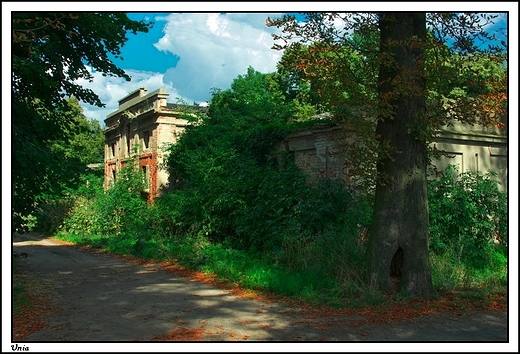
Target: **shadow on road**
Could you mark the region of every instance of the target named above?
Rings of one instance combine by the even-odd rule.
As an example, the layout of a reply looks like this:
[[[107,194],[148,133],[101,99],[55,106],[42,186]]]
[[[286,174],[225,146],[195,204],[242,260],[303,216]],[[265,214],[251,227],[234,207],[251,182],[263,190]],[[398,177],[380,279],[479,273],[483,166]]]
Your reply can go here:
[[[47,319],[48,326],[27,336],[25,342],[126,342],[159,340],[196,341],[268,341],[291,342],[295,341],[318,342],[334,341],[339,342],[508,342],[507,313],[497,312],[468,313],[464,314],[440,313],[399,323],[381,324],[362,323],[359,316],[347,315],[323,317],[313,316],[311,312],[289,306],[282,302],[265,302],[237,297],[228,290],[188,279],[164,270],[157,264],[140,265],[100,252],[87,252],[31,233],[13,237],[13,252],[28,255],[19,261],[20,268],[49,293],[57,311]]]

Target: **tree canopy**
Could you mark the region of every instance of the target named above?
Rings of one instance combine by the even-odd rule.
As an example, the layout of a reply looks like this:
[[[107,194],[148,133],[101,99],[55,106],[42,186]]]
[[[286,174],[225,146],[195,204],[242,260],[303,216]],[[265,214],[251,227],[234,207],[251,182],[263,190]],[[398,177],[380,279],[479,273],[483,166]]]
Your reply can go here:
[[[126,43],[128,33],[147,32],[151,24],[130,20],[125,13],[96,13],[12,12],[12,147],[13,215],[27,215],[34,207],[35,198],[43,191],[50,189],[61,181],[56,179],[53,173],[59,166],[59,162],[51,158],[52,142],[67,139],[67,135],[75,124],[76,113],[68,114],[75,107],[66,100],[70,97],[97,106],[104,106],[95,92],[78,84],[77,79],[93,80],[92,72],[99,72],[106,76],[120,76],[130,81],[130,77],[110,60],[109,55],[120,58],[120,48]],[[19,224],[18,218],[14,223]]]
[[[109,53],[120,59],[120,48],[126,43],[128,33],[147,32],[150,25],[140,21],[130,20],[125,13],[50,13],[14,12],[12,18],[13,97],[18,98],[37,98],[47,106],[63,103],[65,97],[74,96],[79,100],[93,105],[104,106],[97,94],[74,81],[81,78],[89,80],[93,78],[91,71],[101,72],[106,76],[119,76],[130,80],[129,76],[109,59]]]
[[[379,65],[386,60],[381,53],[377,14],[334,14],[312,13],[307,15],[307,21],[299,23],[291,16],[269,21],[270,25],[284,28],[284,35],[275,35],[275,39],[285,39],[286,45],[273,47],[284,50],[283,56],[278,65],[278,70],[291,78],[294,87],[306,81],[310,87],[309,102],[315,105],[321,105],[339,114],[344,113],[344,107],[373,105],[377,97]],[[507,42],[498,40],[495,34],[488,34],[482,29],[496,18],[497,14],[435,14],[426,14],[427,24],[427,34],[425,66],[427,96],[430,115],[435,115],[440,122],[431,122],[437,124],[443,124],[455,119],[471,124],[480,123],[500,126],[500,117],[505,114],[507,97]],[[486,39],[491,43],[497,43],[484,48],[475,44]],[[335,18],[342,26],[332,24]],[[465,29],[464,26],[479,26]]]
[[[345,129],[356,132],[350,143],[342,147],[350,163],[349,174],[356,180],[359,187],[369,191],[374,185],[375,161],[372,157],[377,150],[375,127],[379,113],[377,102],[379,63],[383,61],[380,55],[380,35],[375,14],[352,14],[337,18],[350,19],[355,23],[345,23],[344,33],[339,25],[321,35],[317,29],[312,29],[312,22],[322,18],[329,26],[333,15],[328,19],[325,14],[313,14],[307,22],[300,23],[299,36],[286,37],[287,43],[277,70],[289,79],[302,105],[309,105],[316,108],[316,113],[331,111],[335,113],[335,118],[345,124]],[[458,121],[468,124],[480,124],[499,127],[503,126],[502,119],[506,112],[507,92],[507,56],[503,47],[493,46],[489,49],[469,53],[467,48],[461,48],[444,38],[443,32],[450,33],[446,28],[438,30],[432,27],[434,20],[440,17],[436,14],[427,14],[428,23],[425,50],[425,67],[428,123],[423,132],[429,141],[435,137],[440,127]],[[474,32],[476,38],[484,36],[491,40],[496,36]],[[457,16],[445,14],[444,20],[454,22]],[[487,17],[482,26],[493,18]],[[279,23],[273,20],[272,25]]]
[[[507,96],[505,92],[507,75],[500,67],[506,59],[505,41],[482,50],[479,46],[483,41],[495,41],[496,37],[484,29],[496,19],[497,14],[469,13],[386,13],[304,13],[305,21],[298,22],[294,16],[286,15],[277,19],[267,19],[267,25],[281,28],[282,34],[273,37],[286,43],[273,48],[289,50],[287,60],[281,64],[292,64],[299,77],[309,81],[319,98],[325,101],[335,112],[337,117],[342,119],[362,137],[361,141],[354,139],[354,144],[374,150],[357,156],[373,156],[376,168],[374,217],[370,231],[370,272],[368,281],[373,288],[391,291],[397,262],[399,270],[398,288],[414,295],[427,296],[433,294],[428,256],[428,200],[426,191],[428,158],[428,142],[440,126],[454,119],[471,124],[479,123],[499,125],[505,111]]]

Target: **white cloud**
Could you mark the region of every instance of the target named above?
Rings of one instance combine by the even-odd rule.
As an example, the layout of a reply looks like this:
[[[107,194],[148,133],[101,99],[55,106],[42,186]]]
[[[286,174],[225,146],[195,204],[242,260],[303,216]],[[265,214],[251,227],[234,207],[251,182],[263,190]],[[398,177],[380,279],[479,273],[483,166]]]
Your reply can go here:
[[[174,103],[179,96],[175,88],[163,82],[163,74],[159,73],[143,71],[126,70],[126,73],[133,79],[128,82],[124,78],[114,77],[107,77],[98,72],[92,74],[94,78],[91,83],[83,79],[76,82],[92,90],[98,95],[100,99],[107,107],[101,108],[81,103],[85,114],[88,118],[100,121],[102,125],[107,115],[118,109],[119,104],[118,101],[130,92],[142,87],[147,88],[149,92],[162,87],[165,87],[170,95],[169,100]]]
[[[181,57],[176,67],[168,69],[164,75],[164,80],[176,88],[181,95],[189,98],[193,101],[207,101],[210,97],[210,90],[215,87],[227,90],[234,78],[241,74],[245,74],[248,66],[262,72],[270,72],[275,71],[277,62],[281,57],[281,53],[271,49],[273,42],[271,35],[273,29],[267,27],[264,23],[269,14],[245,14],[235,13],[223,14],[213,13],[209,14],[197,13],[176,13],[168,15],[164,31],[164,36],[154,45],[158,50],[170,52]]]
[[[278,29],[266,27],[265,21],[268,16],[274,17],[280,14],[240,13],[221,14],[217,13],[173,13],[166,16],[155,16],[156,23],[164,23],[163,36],[153,45],[157,50],[172,53],[181,58],[176,66],[168,69],[163,73],[145,71],[125,70],[132,77],[132,81],[128,82],[121,78],[105,77],[98,73],[94,73],[94,80],[90,83],[84,80],[80,81],[84,86],[92,89],[106,105],[105,109],[82,104],[87,117],[103,121],[107,115],[117,109],[119,100],[133,90],[144,87],[151,91],[164,86],[170,94],[169,101],[174,102],[179,98],[189,103],[203,103],[210,99],[212,88],[228,89],[235,78],[246,73],[248,65],[261,72],[271,72],[276,70],[276,64],[280,59],[282,53],[271,49],[274,43],[271,34]]]

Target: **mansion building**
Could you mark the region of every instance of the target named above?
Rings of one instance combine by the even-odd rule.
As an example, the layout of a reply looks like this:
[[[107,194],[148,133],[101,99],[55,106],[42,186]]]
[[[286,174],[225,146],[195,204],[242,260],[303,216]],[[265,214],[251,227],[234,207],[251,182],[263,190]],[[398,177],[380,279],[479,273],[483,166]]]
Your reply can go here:
[[[146,189],[141,193],[150,202],[161,193],[162,188],[168,187],[168,173],[161,167],[165,159],[163,147],[167,144],[175,143],[190,122],[185,106],[166,102],[169,96],[164,87],[148,93],[146,88],[140,88],[119,100],[119,108],[105,119],[105,131],[104,186],[106,191],[113,184],[122,168],[128,163],[137,164],[145,179]],[[449,155],[433,161],[438,170],[442,170],[448,165],[459,165],[459,172],[476,171],[486,172],[490,170],[497,171],[502,190],[507,191],[507,172],[508,162],[507,117],[505,117],[505,128],[500,129],[458,124],[444,129],[432,144],[439,150],[445,151]],[[305,172],[311,180],[322,178],[342,179],[349,183],[350,179],[338,143],[342,140],[341,127],[324,124],[302,130],[288,135],[281,141],[274,145],[275,151],[284,151],[293,154],[297,166]],[[205,110],[204,106],[196,109]]]
[[[161,187],[168,184],[168,174],[160,168],[165,158],[163,149],[164,143],[175,143],[177,138],[184,130],[188,123],[187,114],[181,105],[173,104],[166,102],[169,95],[164,87],[148,93],[146,88],[140,88],[119,100],[119,108],[105,118],[104,181],[104,187],[106,191],[117,178],[119,173],[126,163],[137,163],[145,178],[146,189],[142,193],[149,202],[159,195]]]

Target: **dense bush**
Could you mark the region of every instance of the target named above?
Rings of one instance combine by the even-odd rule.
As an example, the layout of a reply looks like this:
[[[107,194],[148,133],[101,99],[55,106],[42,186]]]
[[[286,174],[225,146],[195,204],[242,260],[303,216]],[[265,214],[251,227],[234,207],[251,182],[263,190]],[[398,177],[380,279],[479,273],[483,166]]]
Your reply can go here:
[[[344,182],[326,180],[316,184],[309,184],[304,174],[295,165],[291,155],[274,154],[273,145],[299,126],[292,121],[293,102],[284,100],[283,94],[277,90],[272,77],[249,69],[246,75],[236,79],[228,91],[215,91],[207,114],[200,117],[199,124],[187,128],[176,144],[169,146],[166,165],[170,178],[170,192],[157,200],[157,204],[163,212],[162,224],[169,225],[168,233],[172,236],[190,234],[205,237],[212,243],[223,243],[232,248],[246,251],[273,258],[280,262],[293,263],[297,258],[295,244],[316,247],[316,240],[323,232],[338,224],[344,225],[344,230],[356,235],[358,224],[368,224],[369,217],[367,210],[359,207]]]
[[[127,253],[133,253],[155,236],[149,231],[153,229],[149,227],[150,215],[146,200],[140,195],[144,187],[143,174],[130,164],[121,170],[114,185],[104,193],[102,183],[96,185],[97,192],[84,191],[76,196],[72,209],[64,221],[62,227],[62,233],[73,235],[79,239],[96,240],[92,243],[101,243],[108,245],[110,249],[123,251]]]
[[[99,169],[97,170],[88,170],[78,177],[77,183],[72,187],[65,187],[61,193],[54,193],[44,194],[37,199],[38,200],[36,211],[33,216],[34,222],[33,229],[45,234],[54,234],[61,228],[68,214],[74,215],[73,208],[78,204],[80,199],[95,199],[102,190],[103,180],[103,171]]]
[[[452,166],[445,169],[442,178],[429,182],[430,233],[430,247],[433,252],[440,254],[450,249],[456,257],[472,267],[483,268],[489,264],[491,255],[497,247],[497,243],[503,247],[507,247],[507,206],[506,195],[499,191],[495,174],[489,173],[485,175],[479,172],[467,172],[459,174],[456,168]]]

